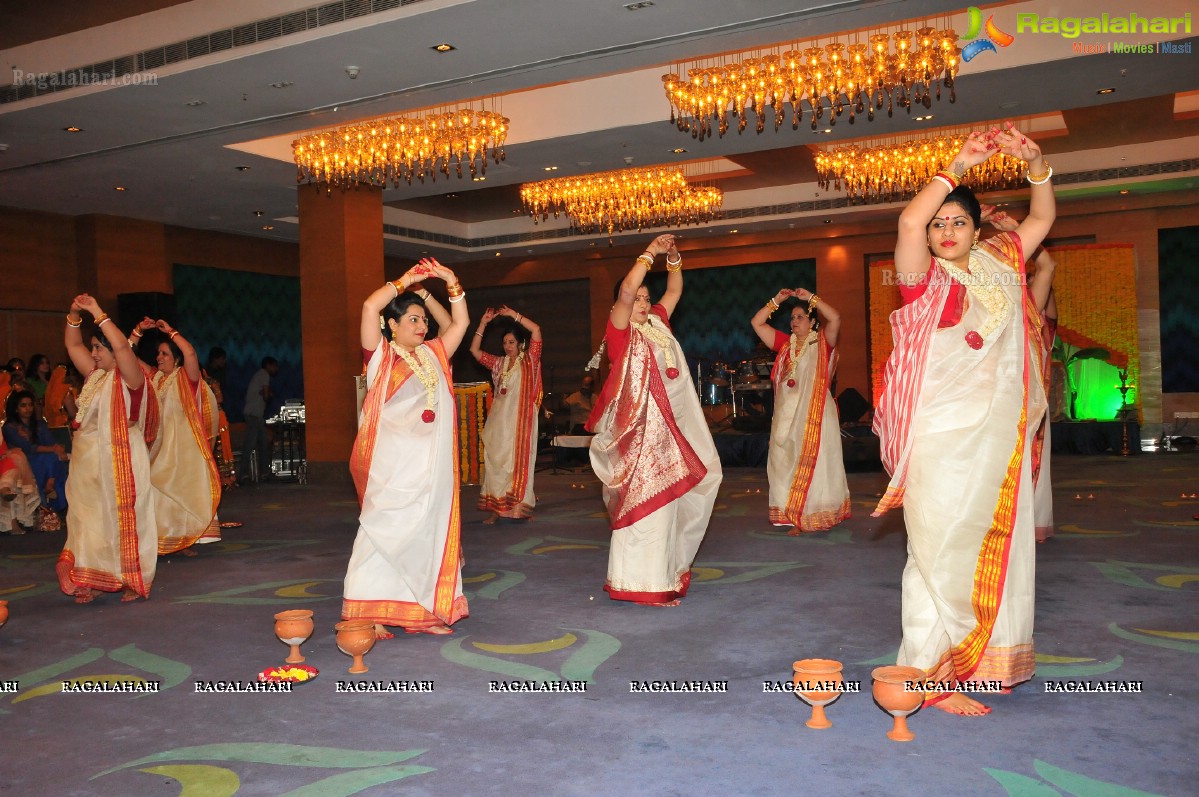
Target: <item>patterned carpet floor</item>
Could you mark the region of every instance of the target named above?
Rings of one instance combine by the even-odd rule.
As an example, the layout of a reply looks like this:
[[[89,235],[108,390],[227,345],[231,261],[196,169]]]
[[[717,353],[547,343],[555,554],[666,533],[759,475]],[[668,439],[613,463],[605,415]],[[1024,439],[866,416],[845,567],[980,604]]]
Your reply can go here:
[[[0,631],[1,795],[293,795],[653,795],[934,794],[1009,797],[1187,795],[1199,793],[1199,687],[1199,520],[1199,453],[1057,458],[1053,462],[1057,537],[1037,548],[1037,676],[1010,695],[985,697],[995,711],[985,718],[960,718],[930,708],[908,718],[916,740],[897,744],[884,736],[892,721],[870,698],[870,671],[893,660],[900,636],[899,582],[905,555],[901,512],[878,520],[868,515],[885,482],[881,473],[850,474],[855,517],[832,531],[793,539],[767,524],[764,469],[727,469],[710,530],[694,566],[692,591],[677,609],[615,604],[602,592],[609,534],[596,480],[589,474],[537,474],[538,512],[534,521],[487,527],[473,507],[478,488],[463,487],[465,571],[471,614],[447,637],[403,635],[380,642],[365,656],[370,673],[352,677],[334,641],[342,579],[356,528],[356,503],[349,487],[275,484],[232,490],[222,503],[221,519],[243,523],[193,558],[161,558],[150,601],[122,605],[114,594],[82,607],[57,590],[53,568],[64,532],[0,538],[0,599],[7,599],[11,618]],[[273,632],[273,614],[291,608],[312,609],[317,629],[301,650],[321,675],[287,693],[219,692],[221,682],[245,684],[288,654]],[[827,709],[831,729],[806,728],[810,709],[792,694],[765,690],[790,678],[794,659],[837,658],[862,692],[844,694]],[[157,684],[158,692],[67,692],[77,684]],[[1061,684],[1104,685],[1140,682],[1141,692],[1047,691]],[[701,682],[700,691],[644,691],[644,682]],[[586,691],[518,691],[525,685],[564,682]],[[345,682],[373,682],[384,691],[346,692]]]

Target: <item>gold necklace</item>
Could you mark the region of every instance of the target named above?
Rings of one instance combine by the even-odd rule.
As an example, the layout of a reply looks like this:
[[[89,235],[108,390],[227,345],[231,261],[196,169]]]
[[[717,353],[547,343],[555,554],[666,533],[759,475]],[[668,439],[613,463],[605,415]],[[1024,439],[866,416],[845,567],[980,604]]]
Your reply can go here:
[[[818,338],[818,332],[814,331],[810,331],[805,338],[802,351],[800,350],[798,335],[793,333],[790,339],[790,365],[788,370],[786,383],[787,387],[795,387],[796,382],[793,376],[798,363],[801,357],[805,354],[809,347],[817,342]]]
[[[102,369],[96,368],[85,382],[77,400],[76,423],[85,416],[87,411],[94,398],[100,383],[107,372]]]
[[[648,321],[643,323],[634,321],[633,326],[648,339],[662,349],[666,367],[665,372],[668,379],[676,379],[679,375],[679,370],[675,366],[671,336],[665,330],[657,328],[652,322]]]
[[[506,355],[504,359],[505,366],[501,373],[499,391],[500,395],[505,395],[507,392],[507,384],[509,376],[523,361],[525,353],[523,351],[513,358]]]
[[[425,388],[426,392],[426,408],[422,414],[422,420],[426,423],[432,423],[436,416],[435,409],[437,402],[436,388],[437,384],[437,366],[435,362],[430,362],[430,358],[422,352],[422,346],[410,352],[393,340],[389,342],[393,350],[406,362]]]
[[[975,350],[982,348],[984,338],[992,333],[1000,326],[1010,313],[1011,305],[999,281],[993,275],[981,268],[981,259],[975,252],[971,252],[968,265],[970,272],[964,271],[943,258],[935,258],[939,265],[952,277],[967,288],[968,293],[979,301],[988,312],[988,319],[978,331],[971,330],[966,333],[965,338],[968,345]]]

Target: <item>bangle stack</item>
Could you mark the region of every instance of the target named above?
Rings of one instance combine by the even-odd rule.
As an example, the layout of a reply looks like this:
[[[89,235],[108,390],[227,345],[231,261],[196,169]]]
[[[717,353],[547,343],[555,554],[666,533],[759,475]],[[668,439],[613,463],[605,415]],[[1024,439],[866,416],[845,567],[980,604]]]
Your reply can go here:
[[[937,180],[941,180],[949,189],[951,191],[955,190],[959,184],[959,179],[950,172],[942,170],[937,172],[932,179]]]
[[[456,303],[464,300],[466,295],[464,290],[458,281],[452,284],[447,284],[448,299],[449,303]]]
[[[1048,161],[1042,160],[1045,167],[1045,172],[1040,175],[1034,176],[1030,171],[1026,174],[1026,178],[1029,183],[1033,185],[1041,185],[1047,183],[1051,178],[1053,174],[1053,170]]]
[[[772,314],[780,309],[780,305],[776,302],[774,297],[770,297],[764,307],[769,309],[768,315]]]
[[[172,330],[168,335],[168,339],[172,340],[177,336],[180,334],[177,330]]]
[[[673,273],[681,270],[683,261],[680,253],[677,260],[673,261],[669,260],[669,255],[667,255],[667,270]]]
[[[819,302],[819,297],[813,293],[808,300],[808,307],[809,311],[816,307]]]
[[[651,270],[654,262],[654,257],[647,252],[644,252],[637,257],[636,262],[640,263],[644,263],[647,271]]]
[[[111,320],[107,313],[102,313],[99,317],[95,318],[95,323],[97,327],[101,326],[104,323]]]
[[[69,327],[77,329],[81,327],[82,323],[82,319],[78,319],[74,323],[69,312],[66,316],[66,322]]]

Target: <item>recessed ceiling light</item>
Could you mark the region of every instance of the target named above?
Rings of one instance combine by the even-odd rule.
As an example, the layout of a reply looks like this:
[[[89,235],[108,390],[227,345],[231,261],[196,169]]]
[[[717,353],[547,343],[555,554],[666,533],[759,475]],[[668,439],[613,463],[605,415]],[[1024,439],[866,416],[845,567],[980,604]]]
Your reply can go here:
[[[668,151],[674,154],[683,154],[688,152],[688,150],[684,148],[679,147],[672,149]]]
[[[273,88],[280,89],[290,87],[295,84],[291,81],[281,81],[268,84]]]
[[[440,43],[435,45],[430,48],[440,53],[450,52],[456,49],[454,46],[448,43]]]
[[[1110,87],[1108,88],[1104,88],[1099,90],[1098,89],[1096,93],[1100,95],[1105,95],[1110,94],[1115,92],[1115,87]]]
[[[827,219],[823,220],[824,225],[825,224],[830,224],[831,222],[831,220],[830,219]]]
[[[263,224],[262,229],[268,231],[272,230],[275,228],[271,225],[264,225]]]
[[[260,217],[264,215],[264,212],[260,210],[256,210],[252,212],[255,217]]]
[[[512,212],[515,215],[523,215],[524,211],[521,209],[513,209]]]
[[[78,132],[82,132],[82,128],[74,126],[70,126],[63,128],[64,131],[74,133]]]
[[[236,171],[243,172],[250,170],[252,168],[247,165],[240,165],[235,167]]]
[[[558,171],[559,167],[555,165],[553,165],[549,166],[543,167],[543,170],[549,172],[554,171]]]
[[[497,251],[496,253],[495,251],[495,256],[497,257],[501,256],[502,253]]]
[[[199,107],[205,105],[207,101],[201,100],[193,100],[185,103],[186,107]]]
[[[1019,106],[1019,101],[1007,101],[999,105],[999,109],[1009,110],[1015,108]]]
[[[115,186],[114,189],[115,191],[122,192],[126,191],[126,188],[123,186]]]
[[[1127,195],[1131,192],[1127,189],[1123,189],[1119,191],[1119,194],[1123,195]]]
[[[740,232],[738,231],[740,230],[735,228],[730,230],[730,233],[735,233],[733,234]]]
[[[477,182],[481,182],[486,180],[485,176],[480,175],[472,178],[472,181]]]
[[[640,2],[636,2],[624,5],[623,8],[630,11],[635,11],[654,6],[654,2],[651,0],[641,0]]]

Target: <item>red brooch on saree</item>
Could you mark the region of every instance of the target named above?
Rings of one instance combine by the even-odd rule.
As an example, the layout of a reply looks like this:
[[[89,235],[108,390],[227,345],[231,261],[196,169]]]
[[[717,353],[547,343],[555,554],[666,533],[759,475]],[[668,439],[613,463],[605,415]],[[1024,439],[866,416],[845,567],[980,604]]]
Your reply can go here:
[[[506,395],[507,391],[506,387],[501,387],[499,391],[500,395]]]
[[[787,387],[791,388],[795,387],[796,383],[794,379],[793,378],[787,380],[786,385]]]
[[[977,331],[972,330],[966,333],[965,338],[968,345],[973,349],[977,350],[982,348],[983,344],[983,339]]]
[[[672,380],[678,377],[680,372],[677,368],[671,367],[672,368],[667,368],[665,372],[667,377]]]
[[[435,418],[435,412],[430,409],[426,409],[421,416],[423,422],[428,423],[432,423]]]

